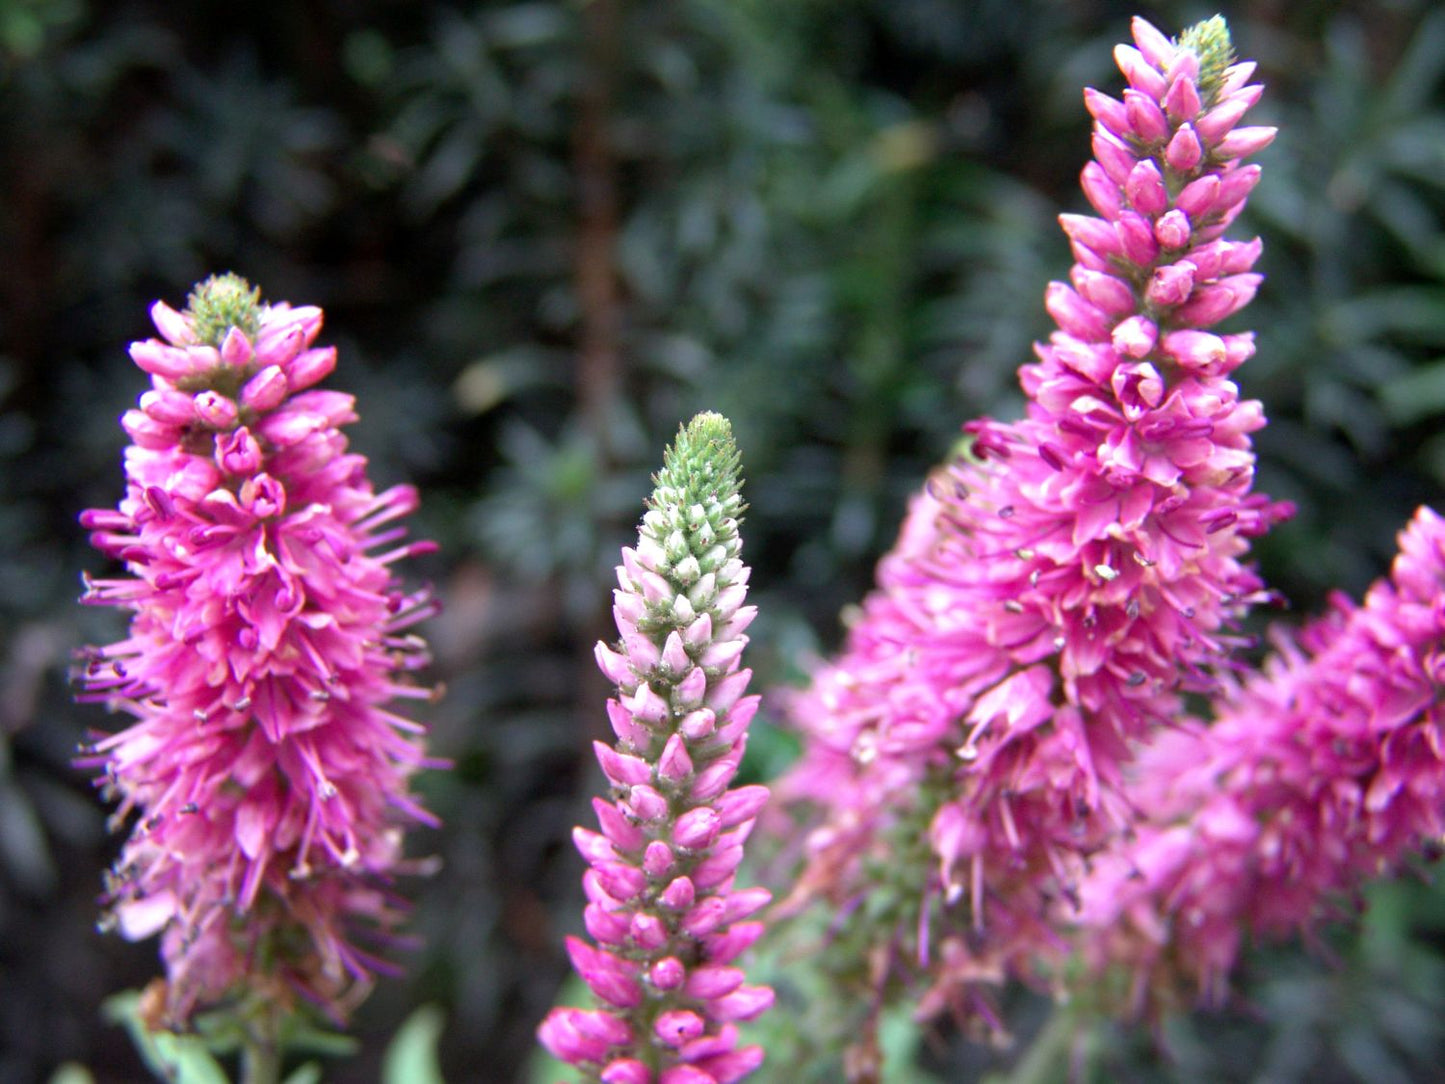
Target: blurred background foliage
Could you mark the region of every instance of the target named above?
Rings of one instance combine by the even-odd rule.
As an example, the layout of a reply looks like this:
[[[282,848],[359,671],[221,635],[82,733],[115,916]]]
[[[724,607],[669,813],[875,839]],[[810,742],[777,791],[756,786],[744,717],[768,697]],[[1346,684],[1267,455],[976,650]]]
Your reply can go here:
[[[608,582],[666,440],[692,411],[711,406],[733,417],[749,478],[748,550],[761,606],[752,664],[771,686],[838,641],[840,609],[861,597],[909,494],[971,416],[1020,409],[1013,373],[1047,329],[1041,291],[1069,265],[1054,214],[1083,207],[1075,182],[1089,149],[1081,87],[1118,88],[1110,57],[1138,7],[1118,0],[544,0],[512,2],[68,0],[0,0],[0,817],[0,1083],[40,1081],[66,1060],[90,1065],[98,1082],[137,1080],[143,1068],[100,1001],[153,975],[157,950],[93,932],[100,872],[115,848],[89,784],[68,765],[78,739],[113,720],[70,702],[70,650],[119,635],[119,615],[77,608],[79,569],[101,570],[74,520],[80,508],[112,504],[120,491],[118,416],[144,386],[123,347],[148,333],[146,307],[216,270],[240,271],[273,298],[323,305],[343,362],[330,385],[358,394],[363,420],[352,431],[379,484],[413,479],[426,495],[417,530],[443,544],[414,574],[435,581],[448,609],[429,629],[447,698],[429,712],[436,750],[457,766],[420,784],[446,824],[414,844],[445,859],[443,873],[413,887],[419,943],[403,980],[384,983],[356,1021],[361,1053],[328,1071],[338,1081],[376,1080],[388,1038],[419,1003],[443,1007],[442,1067],[449,1079],[501,1084],[522,1079],[536,1025],[564,976],[561,934],[579,927],[579,863],[567,839],[597,782],[585,749],[605,725],[590,645],[607,631]],[[1267,577],[1307,611],[1335,584],[1356,592],[1383,569],[1412,506],[1441,500],[1445,463],[1445,14],[1426,0],[1239,0],[1223,10],[1270,88],[1258,116],[1283,128],[1241,234],[1264,233],[1266,289],[1237,324],[1259,329],[1260,352],[1240,376],[1273,419],[1260,438],[1262,489],[1300,504],[1298,518],[1258,547]],[[1307,953],[1287,947],[1251,959],[1234,1012],[1178,1020],[1151,1037],[1017,999],[1015,1049],[992,1054],[943,1031],[920,1038],[902,1020],[889,1041],[919,1058],[898,1080],[963,1079],[986,1071],[1013,1079],[1201,1080],[1426,1080],[1445,1062],[1443,894],[1414,881],[1375,889],[1365,925]],[[801,1053],[817,1011],[778,1015],[776,1079],[837,1079]],[[787,736],[761,729],[747,770],[765,779],[789,756]],[[1140,11],[1170,33],[1214,12],[1213,6],[1165,2]]]

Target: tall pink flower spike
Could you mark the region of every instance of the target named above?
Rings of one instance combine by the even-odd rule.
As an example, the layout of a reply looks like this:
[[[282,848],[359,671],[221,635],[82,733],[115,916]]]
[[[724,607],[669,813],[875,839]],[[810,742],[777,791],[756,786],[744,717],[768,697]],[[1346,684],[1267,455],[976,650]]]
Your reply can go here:
[[[1096,968],[1120,964],[1133,972],[1131,1008],[1136,1012],[1170,1004],[1189,983],[1207,1003],[1221,1004],[1244,935],[1277,936],[1304,931],[1338,912],[1364,882],[1398,868],[1405,858],[1445,838],[1445,519],[1423,507],[1400,536],[1400,549],[1389,578],[1373,585],[1360,606],[1338,595],[1332,612],[1296,636],[1280,633],[1277,656],[1222,697],[1213,726],[1191,726],[1163,736],[1135,764],[1132,796],[1149,817],[1132,836],[1097,860],[1082,887],[1084,905],[1078,923],[1081,947]]]
[[[132,940],[161,934],[167,981],[151,989],[147,1013],[155,1023],[183,1028],[194,1009],[226,1002],[292,1003],[297,992],[340,1021],[385,965],[353,940],[360,933],[385,942],[402,915],[388,884],[404,867],[401,838],[407,822],[435,823],[409,793],[409,776],[429,762],[420,745],[421,727],[389,709],[391,701],[432,696],[409,677],[429,660],[424,642],[406,630],[436,610],[428,592],[401,589],[390,568],[397,560],[435,548],[428,542],[405,543],[397,521],[417,508],[417,492],[405,485],[376,494],[338,427],[356,420],[351,395],[311,389],[336,366],[336,350],[312,346],[323,321],[319,308],[264,303],[243,280],[227,274],[199,284],[182,313],[157,301],[151,315],[163,338],[132,343],[130,354],[154,385],[121,420],[133,443],[124,456],[128,491],[116,509],[92,509],[80,516],[96,547],[126,565],[126,577],[88,580],[84,602],[121,607],[133,614],[126,638],[86,654],[83,696],[135,717],[134,724],[87,747],[81,763],[101,770],[105,792],[120,801],[112,823],[133,825],[107,884],[108,924]]]
[[[1259,403],[1242,400],[1229,375],[1253,353],[1253,335],[1206,330],[1245,306],[1261,279],[1251,271],[1261,244],[1224,238],[1260,173],[1242,159],[1270,143],[1274,129],[1236,126],[1262,89],[1248,83],[1254,64],[1235,64],[1223,19],[1202,23],[1172,42],[1143,20],[1133,21],[1136,46],[1120,45],[1114,54],[1128,84],[1121,99],[1086,90],[1095,152],[1081,183],[1098,216],[1061,215],[1076,261],[1068,283],[1051,283],[1044,301],[1059,328],[1020,372],[1028,413],[1011,425],[986,419],[966,426],[971,450],[935,472],[913,505],[840,656],[787,704],[805,743],[804,757],[779,785],[779,797],[815,816],[794,907],[822,896],[846,912],[885,883],[896,902],[886,924],[887,951],[871,956],[875,987],[902,977],[923,980],[922,1015],[949,1009],[970,1020],[990,1012],[980,987],[1009,973],[1043,979],[1064,948],[1052,921],[1059,900],[1071,912],[1085,858],[1131,819],[1120,776],[1132,744],[1181,712],[1183,692],[1211,688],[1239,638],[1227,631],[1264,592],[1254,572],[1241,563],[1250,541],[1290,510],[1251,493],[1255,461],[1249,434],[1265,423]],[[930,870],[899,864],[922,834]]]
[[[743,695],[752,672],[739,666],[755,607],[744,604],[750,570],[741,562],[739,459],[726,418],[704,412],[682,429],[666,456],[634,549],[623,549],[614,609],[620,642],[597,645],[598,666],[618,690],[607,709],[618,744],[596,743],[597,758],[611,787],[610,798],[593,800],[601,832],[577,828],[575,842],[587,862],[585,926],[596,946],[571,936],[566,943],[574,967],[603,1007],[554,1009],[538,1028],[539,1041],[557,1058],[580,1068],[586,1080],[614,1084],[730,1084],[762,1064],[761,1047],[739,1047],[737,1022],[753,1019],[773,1004],[771,988],[745,986],[745,973],[732,963],[764,932],[762,922],[746,920],[771,900],[766,888],[737,888],[735,881],[745,841],[769,793],[762,785],[728,789],[741,760],[758,697]]]

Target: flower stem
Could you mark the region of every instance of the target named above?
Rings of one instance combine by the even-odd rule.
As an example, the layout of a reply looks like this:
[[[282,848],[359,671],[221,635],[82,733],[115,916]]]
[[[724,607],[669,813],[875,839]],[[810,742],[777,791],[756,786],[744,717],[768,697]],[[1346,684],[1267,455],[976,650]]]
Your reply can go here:
[[[247,1043],[243,1051],[242,1060],[242,1084],[279,1084],[281,1077],[281,1061],[280,1052],[274,1043],[253,1041]]]

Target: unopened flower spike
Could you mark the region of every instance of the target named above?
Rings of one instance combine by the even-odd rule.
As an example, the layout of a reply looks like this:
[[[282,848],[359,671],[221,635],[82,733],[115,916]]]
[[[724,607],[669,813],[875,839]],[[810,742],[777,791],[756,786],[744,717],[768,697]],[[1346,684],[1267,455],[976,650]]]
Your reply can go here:
[[[335,348],[313,346],[323,321],[320,309],[260,301],[260,293],[237,275],[222,275],[197,285],[184,312],[157,301],[150,312],[161,337],[131,344],[131,357],[153,383],[121,420],[133,443],[125,455],[126,493],[117,507],[82,513],[94,545],[126,567],[126,576],[88,580],[84,601],[131,612],[127,636],[85,654],[84,696],[135,718],[131,725],[88,746],[80,763],[96,770],[131,832],[106,886],[107,923],[132,940],[160,934],[167,976],[146,998],[152,1023],[183,1029],[196,1008],[229,1005],[244,1014],[285,1014],[303,997],[340,1022],[385,965],[358,941],[386,944],[402,915],[390,882],[405,869],[401,839],[408,822],[434,823],[409,791],[410,775],[428,765],[416,725],[393,710],[393,701],[431,696],[409,676],[428,662],[425,643],[408,630],[436,609],[428,591],[405,590],[390,571],[397,560],[432,549],[431,543],[405,541],[399,521],[418,506],[412,486],[375,491],[340,428],[356,418],[352,396],[313,388],[336,366]]]
[[[735,885],[744,843],[769,792],[757,785],[728,789],[740,762],[758,697],[743,695],[751,674],[739,663],[755,608],[744,604],[749,570],[741,561],[739,457],[726,418],[705,412],[684,426],[667,451],[639,531],[638,545],[623,551],[614,609],[620,640],[597,646],[598,665],[617,690],[607,709],[617,741],[595,747],[611,791],[593,802],[601,832],[578,828],[573,837],[586,862],[584,924],[592,943],[568,937],[568,954],[600,1007],[554,1009],[539,1027],[539,1040],[553,1055],[603,1084],[731,1084],[757,1068],[764,1058],[760,1046],[738,1047],[737,1022],[753,1019],[773,1004],[771,988],[749,987],[734,960],[763,933],[763,923],[748,919],[770,901],[768,890]]]

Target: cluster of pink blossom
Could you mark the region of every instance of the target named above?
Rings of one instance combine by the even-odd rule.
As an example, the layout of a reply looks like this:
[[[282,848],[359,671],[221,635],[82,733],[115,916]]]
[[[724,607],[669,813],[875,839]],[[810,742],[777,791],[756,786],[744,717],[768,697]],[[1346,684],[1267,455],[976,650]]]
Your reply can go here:
[[[427,591],[403,592],[389,567],[431,545],[405,542],[396,521],[417,507],[416,491],[404,485],[376,494],[338,427],[355,420],[352,396],[312,388],[335,367],[335,349],[313,347],[323,317],[318,308],[259,303],[259,293],[235,276],[219,276],[198,286],[185,313],[156,302],[151,315],[163,339],[133,343],[130,355],[154,385],[125,416],[127,493],[117,507],[82,514],[95,546],[126,565],[126,577],[88,580],[85,600],[133,612],[126,638],[86,653],[86,696],[135,717],[133,724],[87,748],[82,764],[101,769],[106,792],[120,800],[115,822],[134,824],[107,884],[110,921],[132,940],[160,933],[169,981],[152,995],[151,1017],[183,1027],[194,1008],[249,994],[289,1004],[298,992],[339,1018],[365,991],[380,961],[352,940],[359,932],[384,939],[401,915],[387,883],[402,866],[402,829],[408,821],[432,822],[408,793],[408,777],[427,763],[418,735],[422,728],[388,709],[391,700],[430,696],[407,677],[428,659],[423,641],[404,631],[434,610]]]
[[[1148,817],[1122,845],[1096,858],[1082,888],[1081,945],[1096,967],[1120,964],[1133,969],[1132,1006],[1136,1011],[1163,1002],[1191,981],[1206,1001],[1220,1003],[1245,932],[1268,937],[1308,930],[1316,921],[1336,914],[1361,883],[1397,868],[1406,856],[1445,835],[1445,707],[1445,519],[1423,507],[1404,531],[1390,577],[1373,585],[1360,607],[1339,596],[1332,612],[1293,637],[1281,632],[1277,656],[1218,700],[1214,725],[1182,727],[1156,741],[1136,762],[1131,796]]]
[[[798,899],[825,897],[846,908],[875,886],[900,822],[923,827],[932,850],[933,871],[914,871],[914,915],[880,935],[910,940],[893,958],[914,957],[931,981],[922,1012],[975,1010],[978,981],[1009,972],[1028,976],[1061,940],[1051,929],[1059,899],[1074,901],[1085,858],[1130,820],[1120,772],[1134,743],[1182,712],[1182,693],[1210,688],[1238,639],[1229,629],[1263,591],[1255,573],[1241,562],[1250,541],[1289,510],[1251,493],[1254,459],[1249,434],[1265,423],[1259,403],[1242,400],[1229,375],[1253,353],[1253,335],[1205,330],[1241,309],[1256,292],[1259,243],[1224,238],[1260,173],[1243,159],[1271,142],[1274,129],[1237,126],[1262,89],[1248,83],[1254,64],[1234,62],[1222,19],[1201,24],[1174,42],[1136,18],[1134,41],[1114,54],[1128,84],[1120,100],[1090,89],[1084,97],[1097,123],[1082,188],[1099,216],[1062,215],[1076,261],[1069,282],[1049,285],[1045,305],[1059,327],[1021,374],[1028,415],[1011,425],[987,420],[968,425],[972,453],[938,469],[915,500],[842,651],[786,708],[806,743],[802,760],[779,785],[780,796],[815,815]]]
[[[739,666],[755,607],[745,604],[749,569],[742,563],[738,519],[743,510],[737,456],[728,421],[716,414],[700,414],[681,430],[666,457],[634,548],[623,549],[614,609],[620,643],[596,646],[599,666],[618,691],[607,707],[618,745],[596,744],[597,759],[611,786],[611,800],[594,799],[601,833],[578,827],[574,839],[587,862],[585,926],[597,947],[573,936],[567,943],[572,963],[604,1009],[555,1009],[539,1027],[539,1039],[551,1053],[605,1084],[729,1084],[751,1073],[764,1059],[761,1047],[738,1047],[737,1021],[752,1019],[773,1004],[772,989],[746,986],[744,972],[732,962],[763,933],[763,924],[746,920],[772,898],[765,888],[738,889],[735,883],[744,843],[769,793],[762,785],[727,789],[738,769],[758,697],[743,695],[752,672]]]

